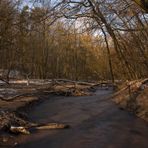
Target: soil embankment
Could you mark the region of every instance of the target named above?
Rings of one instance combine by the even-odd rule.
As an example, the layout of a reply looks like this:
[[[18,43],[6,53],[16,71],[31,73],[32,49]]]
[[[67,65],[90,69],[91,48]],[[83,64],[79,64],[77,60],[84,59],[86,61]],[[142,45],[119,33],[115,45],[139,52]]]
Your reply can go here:
[[[138,80],[127,82],[122,85],[119,90],[113,97],[113,101],[115,101],[120,107],[129,111],[148,122],[148,79],[144,79],[146,80]]]

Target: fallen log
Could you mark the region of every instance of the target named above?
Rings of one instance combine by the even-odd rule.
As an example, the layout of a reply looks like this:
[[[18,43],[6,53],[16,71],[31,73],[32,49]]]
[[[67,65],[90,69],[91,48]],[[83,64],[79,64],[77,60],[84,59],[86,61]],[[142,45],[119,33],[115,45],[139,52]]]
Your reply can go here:
[[[30,130],[45,130],[58,129],[62,129],[69,128],[69,125],[67,125],[59,123],[50,123],[46,124],[37,124],[29,127],[17,126],[19,127],[15,126],[11,126],[9,130],[11,130],[9,131],[15,134],[23,134],[27,135],[30,134]]]
[[[65,79],[54,79],[54,83],[56,84],[60,84],[60,82],[66,83],[70,83],[82,85],[90,85],[91,86],[95,84],[93,83],[85,82],[81,81],[77,81]]]
[[[50,123],[46,124],[38,125],[32,128],[35,128],[33,129],[42,130],[55,129],[62,129],[69,128],[69,125],[64,124],[60,123]]]
[[[24,127],[18,126],[20,127],[11,126],[10,129],[11,132],[17,134],[21,133],[22,134],[28,134],[26,135],[30,134],[30,131],[28,130]]]
[[[5,78],[0,77],[0,80],[9,85],[9,81],[4,79]]]
[[[11,112],[7,111],[0,111],[0,130],[6,131],[9,132],[16,134],[30,134],[30,131],[35,130],[42,130],[59,129],[64,129],[69,127],[69,125],[61,123],[53,123],[41,124],[29,122],[27,119],[25,119],[24,115],[20,113]]]
[[[0,96],[0,100],[9,102],[17,99],[18,97],[20,100],[20,97],[24,97],[31,96],[35,95],[37,93],[23,93],[21,94],[20,94],[10,97],[7,98]]]

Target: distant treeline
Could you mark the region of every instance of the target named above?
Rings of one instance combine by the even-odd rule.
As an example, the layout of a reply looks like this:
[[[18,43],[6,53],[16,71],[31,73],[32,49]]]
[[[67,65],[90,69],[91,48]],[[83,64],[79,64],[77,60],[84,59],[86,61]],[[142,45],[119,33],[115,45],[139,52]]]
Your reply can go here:
[[[81,19],[76,23],[70,23],[73,18],[77,19],[76,16],[70,14],[69,9],[74,9],[75,2],[72,7],[68,7],[65,11],[66,2],[61,4],[61,10],[59,7],[52,9],[44,5],[35,6],[31,8],[28,6],[24,6],[16,1],[2,0],[0,2],[0,69],[17,70],[24,74],[28,75],[32,78],[40,78],[44,79],[51,78],[66,78],[76,80],[124,79],[134,79],[147,77],[148,71],[148,38],[147,23],[148,21],[145,15],[139,10],[136,11],[128,2],[129,7],[124,9],[125,5],[120,0],[120,5],[117,7],[109,7],[108,3],[102,3],[98,12],[92,8],[98,5],[92,5],[85,4],[83,9],[82,8],[84,17],[82,20],[80,15],[76,15]],[[109,16],[113,11],[113,9],[117,17]],[[77,7],[80,9],[81,3],[77,3]],[[82,28],[78,27],[80,24],[84,24]],[[63,14],[63,18],[60,17],[59,14]],[[86,5],[88,5],[86,10],[84,9]],[[125,14],[125,9],[128,14]],[[69,21],[65,20],[69,18]],[[88,9],[89,6],[91,10]],[[62,10],[67,12],[62,12]]]

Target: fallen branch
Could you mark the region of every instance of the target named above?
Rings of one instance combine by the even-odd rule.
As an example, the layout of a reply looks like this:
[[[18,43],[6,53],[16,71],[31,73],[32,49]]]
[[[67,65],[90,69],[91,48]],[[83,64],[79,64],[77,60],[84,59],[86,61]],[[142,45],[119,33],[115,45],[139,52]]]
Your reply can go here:
[[[0,111],[0,130],[8,131],[11,132],[15,134],[30,134],[30,131],[33,130],[42,130],[59,129],[64,129],[69,127],[70,126],[62,123],[54,123],[40,124],[34,123],[27,121],[27,117],[25,116],[24,118],[24,114],[20,113],[13,112],[7,111],[2,111],[4,110]]]
[[[24,93],[16,95],[11,97],[5,98],[1,96],[0,95],[0,100],[4,101],[9,102],[16,100],[18,98],[22,97],[26,97],[30,96],[28,97],[35,95],[36,93],[37,92],[33,93]]]
[[[31,134],[29,133],[31,132],[24,127],[19,126],[21,127],[19,127],[11,126],[10,129],[11,132],[17,134],[21,133],[22,134],[28,134],[26,135]]]
[[[69,125],[67,125],[59,123],[50,123],[46,124],[38,125],[35,127],[33,127],[34,129],[41,130],[56,129],[62,129],[69,128]]]
[[[0,80],[6,83],[7,84],[9,84],[9,81],[5,80],[4,78],[0,77]]]
[[[32,129],[39,130],[45,130],[58,129],[62,129],[69,128],[69,125],[67,125],[59,123],[49,123],[47,124],[42,124],[41,126],[41,124],[33,126],[28,128],[21,126],[15,127],[17,126],[11,126],[9,130],[10,130],[10,132],[17,134],[26,134],[26,135],[30,134],[30,130]]]
[[[66,83],[67,82],[81,85],[94,85],[94,83],[83,82],[81,81],[76,81],[65,79],[56,79],[54,80],[58,82],[62,82]]]

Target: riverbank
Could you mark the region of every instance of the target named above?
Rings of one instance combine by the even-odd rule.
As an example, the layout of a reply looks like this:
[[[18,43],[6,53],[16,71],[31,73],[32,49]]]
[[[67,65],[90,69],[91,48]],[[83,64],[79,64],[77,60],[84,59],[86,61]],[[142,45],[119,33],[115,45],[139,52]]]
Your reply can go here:
[[[137,80],[126,82],[119,87],[119,91],[116,92],[113,96],[113,101],[119,105],[121,109],[123,109],[127,110],[132,113],[148,122],[148,79],[143,79],[145,80]]]
[[[14,124],[17,124],[17,121],[15,123],[15,119],[18,120],[21,120],[17,113],[24,110],[25,109],[27,110],[28,107],[35,103],[37,103],[41,102],[48,97],[53,95],[68,96],[81,96],[90,95],[90,92],[92,84],[87,83],[83,84],[79,84],[71,82],[72,81],[66,82],[54,82],[54,84],[50,81],[39,83],[39,80],[36,80],[35,83],[31,83],[28,87],[24,82],[25,81],[17,81],[13,82],[8,85],[4,84],[1,84],[0,93],[0,130],[5,129],[5,127],[7,127]],[[19,124],[17,125],[21,125],[22,122]],[[10,113],[10,117],[9,115]]]

